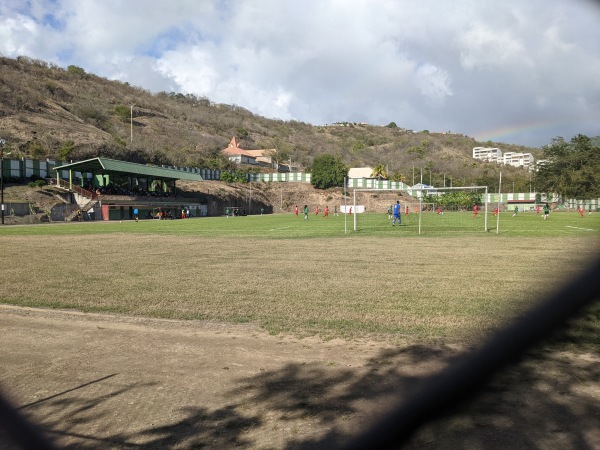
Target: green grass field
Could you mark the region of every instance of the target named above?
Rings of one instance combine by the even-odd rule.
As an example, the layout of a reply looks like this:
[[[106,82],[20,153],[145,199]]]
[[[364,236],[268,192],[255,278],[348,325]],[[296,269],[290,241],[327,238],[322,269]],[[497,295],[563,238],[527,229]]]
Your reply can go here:
[[[3,268],[0,274],[0,303],[179,319],[190,319],[257,324],[272,333],[350,338],[367,337],[391,342],[436,339],[475,342],[485,333],[493,331],[578,273],[598,252],[600,239],[600,214],[552,213],[547,222],[534,213],[501,214],[499,235],[495,231],[496,220],[490,214],[490,232],[483,232],[482,217],[474,219],[470,213],[446,213],[443,218],[431,213],[422,219],[422,235],[418,235],[417,214],[410,214],[401,227],[393,227],[385,214],[367,214],[358,216],[358,231],[354,232],[352,216],[327,218],[311,215],[308,221],[287,214],[229,218],[217,217],[183,220],[64,223],[0,228]]]
[[[285,214],[239,217],[213,217],[197,219],[160,221],[154,220],[143,220],[136,224],[133,220],[124,221],[44,224],[32,226],[7,226],[0,228],[0,236],[22,235],[78,235],[115,233],[156,234],[210,237],[247,237],[269,239],[300,239],[304,238],[356,236],[394,237],[419,235],[419,215],[414,213],[402,217],[402,226],[391,228],[391,222],[384,213],[356,215],[357,230],[354,232],[354,215],[332,216],[328,219],[309,213],[309,221],[304,221],[301,214],[297,219],[291,214]],[[577,212],[553,212],[547,221],[542,220],[542,214],[522,213],[512,218],[512,212],[502,212],[499,221],[489,212],[487,226],[491,235],[540,238],[565,236],[598,239],[600,235],[600,214],[586,215],[582,218]],[[483,213],[474,219],[471,212],[447,212],[442,216],[430,212],[421,214],[421,236],[452,236],[485,234]]]

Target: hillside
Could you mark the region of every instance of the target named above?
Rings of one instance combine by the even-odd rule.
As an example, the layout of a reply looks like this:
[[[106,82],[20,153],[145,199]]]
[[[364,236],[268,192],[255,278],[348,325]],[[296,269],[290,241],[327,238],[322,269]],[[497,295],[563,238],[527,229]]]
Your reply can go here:
[[[0,58],[0,137],[7,141],[6,151],[13,152],[12,156],[77,160],[103,156],[135,162],[184,166],[227,168],[229,163],[220,154],[220,150],[227,146],[232,136],[237,136],[244,149],[277,148],[281,161],[292,159],[293,164],[309,171],[314,157],[324,153],[337,154],[351,167],[381,164],[386,166],[390,175],[397,172],[405,175],[407,183],[413,183],[413,167],[418,181],[422,167],[424,181],[439,185],[452,178],[463,184],[492,184],[497,181],[499,166],[474,161],[471,157],[472,147],[483,145],[497,145],[503,150],[539,152],[530,148],[491,142],[482,143],[461,134],[430,132],[426,130],[415,132],[398,127],[350,124],[329,126],[315,126],[299,122],[267,119],[235,105],[215,104],[208,99],[177,93],[151,93],[139,88],[93,75],[76,66],[65,69],[40,61],[20,57],[16,59]],[[516,182],[515,190],[528,190],[529,176],[524,170],[502,167],[503,178],[508,183]]]

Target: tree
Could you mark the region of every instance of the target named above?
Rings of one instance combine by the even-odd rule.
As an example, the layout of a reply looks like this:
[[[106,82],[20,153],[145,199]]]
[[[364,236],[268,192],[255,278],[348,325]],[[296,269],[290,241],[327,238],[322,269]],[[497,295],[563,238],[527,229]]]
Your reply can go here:
[[[313,162],[311,174],[311,182],[315,188],[321,189],[325,189],[338,186],[339,187],[343,186],[345,177],[347,176],[348,168],[339,157],[333,155],[325,154],[315,158]]]
[[[404,183],[406,182],[406,178],[405,175],[398,171],[394,172],[391,178],[392,181],[402,182]]]
[[[70,159],[71,154],[75,148],[75,144],[74,142],[69,140],[62,145],[58,152],[58,156],[61,160],[66,161]]]
[[[567,142],[562,138],[555,138],[550,145],[544,148],[544,161],[540,163],[535,179],[536,189],[541,192],[557,194],[561,199],[570,198],[587,199],[600,197],[600,145],[595,144],[589,137],[579,134]]]
[[[242,183],[248,183],[248,174],[240,170],[236,170],[234,171],[225,171],[221,173],[221,181],[228,183],[235,183],[233,182]]]
[[[373,167],[371,177],[380,179],[388,179],[388,174],[386,168],[384,164],[379,163]]]

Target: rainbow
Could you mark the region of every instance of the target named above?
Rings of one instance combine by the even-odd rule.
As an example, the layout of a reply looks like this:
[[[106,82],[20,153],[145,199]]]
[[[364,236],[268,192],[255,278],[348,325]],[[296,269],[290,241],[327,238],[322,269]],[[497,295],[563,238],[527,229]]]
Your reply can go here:
[[[598,136],[600,132],[598,125],[600,118],[598,114],[595,113],[589,117],[574,116],[565,120],[565,118],[549,120],[533,120],[517,124],[509,125],[494,129],[481,131],[473,133],[475,139],[481,142],[489,141],[502,142],[513,142],[530,138],[534,138],[542,136],[546,136],[546,144],[550,143],[553,138],[560,136],[567,140],[569,140],[579,133],[591,136]]]
[[[491,141],[502,142],[508,138],[513,138],[516,136],[532,132],[547,130],[550,130],[558,125],[564,125],[564,122],[554,121],[545,121],[538,120],[525,123],[504,126],[490,130],[487,130],[474,133],[475,139],[479,141]],[[548,142],[557,135],[549,132]],[[563,137],[568,138],[568,135]]]

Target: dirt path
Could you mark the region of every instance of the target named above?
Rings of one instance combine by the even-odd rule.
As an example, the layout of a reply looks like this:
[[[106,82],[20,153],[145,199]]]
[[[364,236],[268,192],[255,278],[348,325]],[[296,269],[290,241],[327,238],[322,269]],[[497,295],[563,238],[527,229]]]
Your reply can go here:
[[[459,350],[446,347],[428,348],[413,346],[391,349],[372,342],[322,341],[314,338],[302,340],[270,336],[255,327],[152,319],[0,306],[0,386],[21,412],[42,426],[59,447],[93,449],[116,448],[171,449],[186,448],[331,448],[330,439],[344,440],[369,423],[393,397],[392,393],[402,396],[424,376],[442,368]],[[492,396],[476,405],[477,416],[461,416],[451,425],[423,432],[417,448],[448,448],[449,443],[470,442],[469,448],[502,448],[513,443],[526,445],[535,435],[530,430],[541,420],[528,408],[513,409],[514,402],[530,402],[540,408],[529,384],[505,394],[507,403],[500,402],[497,388]],[[591,400],[586,410],[579,395],[572,400],[584,418],[565,413],[542,423],[547,444],[536,448],[558,448],[551,445],[561,442],[561,448],[593,448],[600,436],[594,424],[600,423],[600,396],[594,369],[600,360],[579,358],[577,376],[582,395]],[[550,380],[565,382],[564,367],[545,380],[536,370],[549,371],[543,362],[530,371],[532,381],[553,396],[555,387]],[[569,430],[569,422],[578,424],[575,438]],[[562,393],[562,409],[570,402]],[[1,438],[0,448],[12,448]],[[551,429],[556,421],[560,429]]]
[[[96,448],[185,448],[201,443],[213,449],[239,445],[255,448],[283,448],[291,443],[320,438],[331,429],[349,429],[349,423],[362,422],[378,399],[361,393],[351,394],[346,391],[374,369],[372,365],[382,350],[378,344],[273,337],[254,327],[191,322],[146,319],[0,306],[0,320],[2,343],[0,350],[2,388],[22,412],[45,427],[60,446]],[[386,391],[379,385],[374,391]]]

